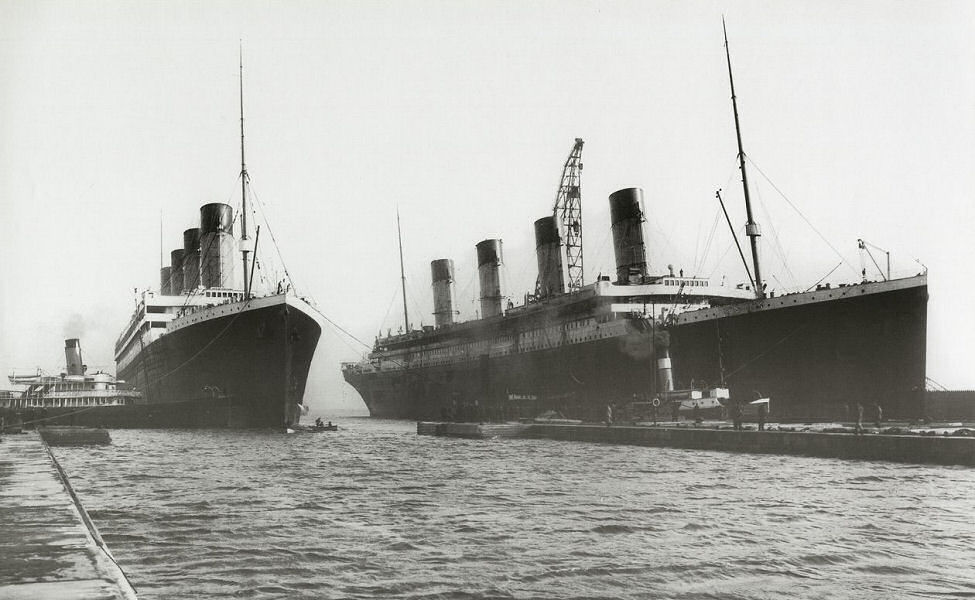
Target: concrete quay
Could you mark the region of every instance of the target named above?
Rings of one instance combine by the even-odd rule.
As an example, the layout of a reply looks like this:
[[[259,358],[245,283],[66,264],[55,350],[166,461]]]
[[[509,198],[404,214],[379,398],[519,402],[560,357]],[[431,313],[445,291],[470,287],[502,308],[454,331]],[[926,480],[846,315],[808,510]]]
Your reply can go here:
[[[136,593],[111,555],[70,485],[69,481],[37,432],[15,435],[4,435],[0,441],[0,600],[136,600]]]
[[[547,423],[513,424],[443,423],[421,422],[417,426],[417,434],[470,438],[513,437],[681,448],[689,449],[810,456],[832,458],[887,461],[913,463],[975,466],[975,437],[931,435],[868,433],[861,435],[812,431],[769,430],[765,431],[724,429],[714,427],[581,424],[557,424]]]

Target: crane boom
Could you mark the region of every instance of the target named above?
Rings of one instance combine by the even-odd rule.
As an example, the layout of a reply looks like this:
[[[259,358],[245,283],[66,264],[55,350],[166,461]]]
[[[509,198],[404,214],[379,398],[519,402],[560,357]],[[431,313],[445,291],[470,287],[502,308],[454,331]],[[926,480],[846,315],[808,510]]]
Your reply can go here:
[[[861,275],[866,282],[866,270],[863,264],[863,252],[867,254],[882,277],[886,281],[890,280],[891,275],[890,264],[890,252],[866,241],[861,238],[857,240],[859,248],[861,252]],[[870,247],[886,254],[886,275],[870,251]]]
[[[581,172],[582,168],[581,155],[584,142],[581,138],[576,138],[574,145],[564,165],[557,195],[552,213],[559,224],[560,235],[564,241],[567,270],[567,288],[570,293],[581,289],[583,285],[582,211],[581,206]]]

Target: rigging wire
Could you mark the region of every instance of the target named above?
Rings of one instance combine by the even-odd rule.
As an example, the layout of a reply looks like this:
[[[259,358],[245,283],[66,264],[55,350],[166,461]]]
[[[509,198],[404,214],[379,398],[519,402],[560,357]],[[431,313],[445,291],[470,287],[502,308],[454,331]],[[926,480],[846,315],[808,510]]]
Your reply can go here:
[[[709,240],[707,244],[699,265],[695,266],[695,275],[700,271],[704,269],[706,264],[707,258],[714,240],[714,236],[721,219],[722,210],[719,208],[715,210],[715,215]],[[724,184],[720,189],[730,189],[730,183],[735,174],[739,170],[737,153],[733,159],[729,172]]]
[[[195,281],[189,291],[181,309],[185,309],[191,299],[195,297],[198,293],[203,271],[202,267],[204,260],[208,257],[215,238],[211,238],[210,242],[205,251],[201,248],[201,253]],[[233,206],[235,193],[232,190],[224,204]],[[235,211],[231,229],[236,224],[240,216],[240,211]],[[240,182],[240,176],[238,173],[234,186],[236,189],[236,182]],[[186,282],[184,282],[184,291],[186,288]]]
[[[772,187],[806,223],[847,266],[856,273],[856,269],[849,262],[829,241],[811,222],[802,212],[785,194],[765,173],[748,155],[746,158]]]
[[[503,289],[506,293],[508,298],[514,297],[512,292],[511,281],[509,275],[507,262],[503,262],[501,271]],[[522,262],[522,266],[516,276],[515,281],[524,281],[526,275],[531,267],[531,262],[526,260]],[[532,290],[534,291],[534,286],[532,286]]]
[[[203,272],[203,265],[206,259],[208,258],[214,242],[217,238],[216,236],[212,236],[209,241],[205,250],[201,250],[200,262],[198,266],[194,284],[187,296],[181,308],[181,311],[186,309],[191,299],[198,295]]]
[[[460,291],[456,293],[455,298],[458,299],[462,298],[466,299],[466,295],[468,291],[473,289],[473,284],[474,282],[476,269],[474,270],[468,270],[471,274],[467,282],[464,286]],[[458,308],[461,304],[461,300],[457,300],[458,304]],[[473,305],[473,299],[472,302]]]
[[[725,380],[729,379],[734,375],[755,361],[764,356],[800,331],[808,327],[814,321],[809,321],[798,327],[780,339],[769,346],[763,351],[743,363],[737,368],[725,374]]]
[[[415,292],[411,284],[408,283],[406,287],[409,297],[412,302],[412,309],[414,310],[414,314],[419,316],[418,319],[421,328],[422,328],[423,320],[422,316],[423,314],[422,309],[420,304],[416,298]],[[413,325],[409,324],[411,326]]]
[[[644,222],[653,229],[653,233],[657,233],[664,240],[664,244],[661,249],[664,254],[669,250],[671,251],[671,256],[676,256],[679,261],[685,260],[686,258],[680,248],[675,245],[667,234],[663,227],[661,227],[657,220],[656,215],[652,215],[652,219],[647,219],[646,215],[644,215]]]
[[[697,230],[695,238],[695,250],[694,259],[691,266],[691,271],[695,276],[697,273],[697,268],[699,255],[700,245],[700,240],[701,226],[702,222],[701,219],[697,219]]]
[[[280,246],[277,241],[267,217],[267,212],[264,206],[264,202],[259,196],[250,182],[250,177],[248,177],[248,186],[251,191],[251,197],[255,200],[254,204],[260,209],[262,219],[277,253],[278,260],[288,282],[295,293],[295,295],[301,297],[298,286],[288,269],[281,252]]]
[[[772,250],[776,253],[791,281],[793,286],[798,286],[797,280],[790,267],[787,260],[787,254],[781,243],[777,229],[774,225],[774,221],[762,196],[760,189],[756,189],[755,192],[758,197],[760,207],[763,212],[768,228],[771,232],[772,244]]]
[[[398,359],[386,357],[383,360],[387,361],[401,368],[408,374],[438,386],[446,386],[446,383],[438,380],[427,374],[420,372],[412,371],[410,365]],[[313,310],[319,314],[322,318],[336,329],[368,349],[372,349],[372,347],[361,340],[334,321],[318,308],[310,305]]]
[[[832,269],[818,281],[808,288],[803,291],[808,292],[817,286],[839,268],[844,263],[840,262]]]
[[[400,293],[399,289],[396,289],[391,297],[390,301],[388,305],[387,310],[381,322],[384,326],[386,324],[390,314],[393,304],[398,297]]]
[[[159,377],[154,382],[162,381],[177,371],[181,369],[210,347],[214,343],[233,325],[240,316],[246,312],[246,309],[252,300],[246,299],[239,312],[229,321],[227,325],[204,346],[189,358],[173,369]],[[149,381],[147,377],[146,387],[149,388]]]
[[[181,369],[194,360],[225,334],[241,315],[247,311],[247,307],[250,303],[251,299],[245,300],[241,309],[227,324],[223,329],[210,339],[211,340],[195,353],[177,366],[160,376],[153,379],[146,377],[145,389],[148,390],[152,384],[157,383],[167,378],[174,373]],[[178,403],[180,400],[168,401],[157,401],[153,402],[158,404],[169,403]],[[142,361],[146,360],[143,355]],[[139,336],[143,335],[140,331]]]
[[[716,264],[714,268],[708,276],[708,280],[709,279],[713,278],[717,271],[720,269],[723,262],[732,249],[736,247],[736,243],[733,241],[728,244],[725,251],[721,255]],[[745,227],[743,226],[735,232],[738,234],[743,234]],[[751,285],[750,283],[746,281],[747,285]]]
[[[694,270],[696,276],[702,269],[703,271],[708,256],[710,252],[721,217],[721,212],[720,208],[715,210],[715,213],[707,240],[703,251],[700,258],[700,263],[695,265]]]
[[[597,249],[594,259],[589,260],[594,260],[595,264],[601,266],[604,257],[606,253],[606,249],[610,247],[609,240],[611,233],[611,228],[607,228],[601,243],[596,247]],[[601,276],[602,271],[598,272]],[[615,273],[615,271],[611,271],[611,273]]]

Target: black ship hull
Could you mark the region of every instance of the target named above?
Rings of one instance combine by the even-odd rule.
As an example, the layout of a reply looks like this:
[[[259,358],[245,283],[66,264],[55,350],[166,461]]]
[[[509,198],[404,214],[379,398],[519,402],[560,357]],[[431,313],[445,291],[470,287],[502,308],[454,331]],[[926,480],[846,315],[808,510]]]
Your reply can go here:
[[[27,426],[70,425],[127,428],[284,428],[296,425],[301,415],[306,382],[310,366],[321,332],[321,326],[303,301],[280,295],[209,308],[210,313],[196,319],[191,315],[187,324],[167,333],[145,347],[119,371],[119,376],[142,393],[142,397],[126,404],[83,407],[60,406],[57,399],[35,399],[32,406],[7,411],[7,423],[23,423]]]
[[[850,418],[858,401],[866,405],[880,403],[889,418],[915,418],[921,416],[924,396],[927,288],[924,277],[910,280],[824,290],[686,313],[666,328],[677,388],[725,384],[733,398],[751,401],[757,395],[772,397],[772,417],[793,420],[826,420]],[[445,366],[391,370],[345,370],[345,379],[358,390],[373,417],[414,419],[460,418],[480,420],[534,416],[545,410],[557,410],[570,419],[603,420],[607,405],[624,405],[636,398],[646,399],[655,383],[650,337],[660,335],[647,319],[632,319],[627,335],[519,354],[478,358]]]
[[[305,303],[292,297],[280,295],[215,308],[219,315],[200,320],[170,332],[142,348],[138,355],[119,371],[118,375],[142,393],[142,398],[131,404],[80,408],[56,406],[21,408],[8,415],[8,422],[20,421],[30,427],[48,425],[72,425],[117,428],[282,428],[293,426],[299,422],[308,373],[321,332],[321,326]]]
[[[234,311],[229,304],[223,315],[205,319],[170,332],[145,347],[138,357],[119,371],[119,375],[143,393],[143,403],[137,414],[117,425],[129,427],[192,427],[275,428],[290,427],[298,422],[309,369],[322,328],[303,302],[283,295],[251,300],[243,311]]]

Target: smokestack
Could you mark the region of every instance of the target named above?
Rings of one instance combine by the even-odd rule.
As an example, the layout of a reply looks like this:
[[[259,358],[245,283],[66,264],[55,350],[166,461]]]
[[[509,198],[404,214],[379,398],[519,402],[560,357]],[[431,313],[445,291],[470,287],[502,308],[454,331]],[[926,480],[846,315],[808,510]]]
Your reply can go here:
[[[500,239],[488,239],[480,242],[476,245],[480,291],[481,318],[486,318],[501,315],[503,311],[499,268],[502,263],[502,243]]]
[[[174,296],[182,294],[184,285],[183,284],[184,275],[183,271],[184,249],[176,249],[171,252],[171,292]]]
[[[192,228],[184,231],[183,237],[184,243],[184,252],[182,265],[183,271],[183,290],[188,292],[196,289],[200,284],[200,228]]]
[[[563,271],[562,246],[557,223],[555,217],[549,216],[534,221],[538,272],[539,292],[542,297],[561,294],[565,293],[565,279]]]
[[[172,295],[171,280],[172,280],[171,271],[171,267],[167,266],[160,269],[160,291],[161,295]]]
[[[209,203],[200,208],[201,224],[201,237],[200,241],[201,253],[201,278],[203,286],[207,288],[234,288],[235,241],[232,234],[233,210],[231,206],[223,203]]]
[[[658,391],[663,392],[669,392],[674,390],[674,382],[673,378],[671,360],[668,347],[658,347],[655,354],[657,357],[658,383]]]
[[[643,192],[642,188],[626,188],[609,195],[612,228],[618,283],[639,283],[647,274],[648,269],[642,228],[643,218],[642,204]]]
[[[82,362],[82,359],[79,340],[75,338],[65,340],[66,374],[78,376],[84,375],[85,367]]]
[[[431,262],[432,285],[433,289],[435,325],[437,328],[454,323],[454,262],[449,259],[438,259]]]

